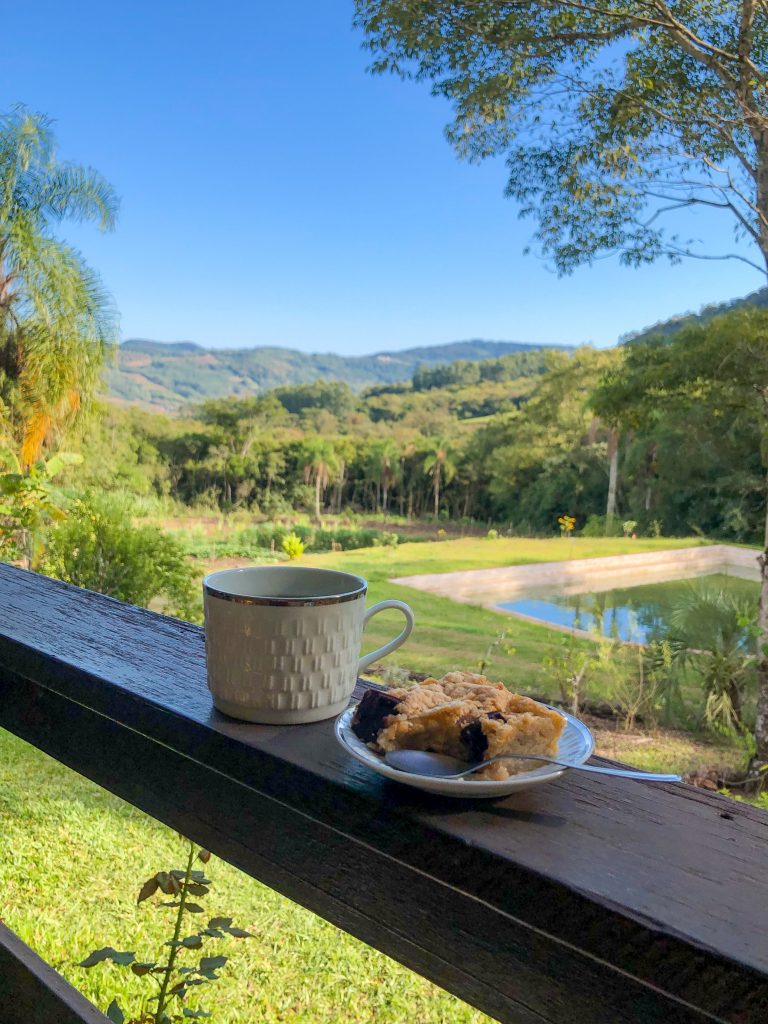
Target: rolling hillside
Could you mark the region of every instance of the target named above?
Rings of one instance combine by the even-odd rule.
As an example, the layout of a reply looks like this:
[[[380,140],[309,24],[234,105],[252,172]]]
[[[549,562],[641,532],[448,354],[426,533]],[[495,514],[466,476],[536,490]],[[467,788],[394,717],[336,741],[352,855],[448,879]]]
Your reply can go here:
[[[274,388],[328,379],[345,382],[356,390],[377,385],[389,385],[409,380],[419,367],[430,368],[462,360],[475,362],[520,352],[554,348],[566,349],[571,346],[546,346],[514,341],[492,341],[477,339],[353,357],[327,353],[309,353],[278,347],[207,349],[191,342],[166,343],[132,338],[121,345],[115,362],[106,369],[105,378],[109,398],[117,404],[132,404],[156,411],[174,411],[183,406],[210,398],[252,396]],[[741,298],[706,306],[697,313],[688,312],[623,336],[619,343],[641,342],[653,334],[671,335],[689,323],[705,322],[720,314],[747,305],[768,307],[768,287]]]
[[[207,349],[190,342],[166,343],[135,339],[124,342],[118,349],[117,363],[108,367],[105,376],[110,398],[120,404],[138,404],[148,409],[173,411],[183,405],[207,399],[232,395],[242,397],[256,394],[279,386],[306,383],[322,378],[344,381],[357,390],[376,384],[391,384],[409,379],[419,366],[433,367],[461,360],[477,361],[544,347],[521,342],[471,340],[356,357],[309,353],[278,347],[264,347],[245,349]]]
[[[702,308],[698,313],[688,312],[657,323],[641,330],[628,333],[621,337],[620,343],[633,343],[642,342],[652,336],[660,334],[666,336],[672,335],[685,326],[696,323],[705,323],[717,316],[747,306],[768,307],[768,287],[764,287],[744,297],[724,302],[710,304]]]

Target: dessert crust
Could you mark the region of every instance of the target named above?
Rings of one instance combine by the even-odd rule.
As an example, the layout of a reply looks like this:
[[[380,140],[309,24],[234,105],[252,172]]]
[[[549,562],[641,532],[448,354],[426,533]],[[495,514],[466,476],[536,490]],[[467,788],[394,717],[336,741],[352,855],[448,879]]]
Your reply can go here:
[[[530,698],[512,693],[501,683],[492,683],[485,676],[468,672],[454,671],[438,679],[431,678],[410,689],[400,688],[384,691],[368,690],[352,722],[353,731],[379,753],[401,749],[421,750],[447,754],[471,763],[507,753],[554,754],[566,720],[562,715]],[[498,762],[472,775],[469,779],[500,780],[538,766],[535,761],[510,760]]]

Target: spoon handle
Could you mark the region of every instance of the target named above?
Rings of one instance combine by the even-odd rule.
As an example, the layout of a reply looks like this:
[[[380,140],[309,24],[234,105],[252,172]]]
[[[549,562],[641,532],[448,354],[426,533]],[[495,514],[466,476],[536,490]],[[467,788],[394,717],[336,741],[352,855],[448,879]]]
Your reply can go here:
[[[558,765],[571,769],[611,776],[649,781],[680,782],[682,777],[676,774],[654,773],[609,767],[601,767],[580,763],[569,762],[546,756],[523,754],[508,754],[498,756],[475,765],[470,768],[450,777],[457,778],[471,774],[497,761],[512,758],[516,759],[540,761]]]

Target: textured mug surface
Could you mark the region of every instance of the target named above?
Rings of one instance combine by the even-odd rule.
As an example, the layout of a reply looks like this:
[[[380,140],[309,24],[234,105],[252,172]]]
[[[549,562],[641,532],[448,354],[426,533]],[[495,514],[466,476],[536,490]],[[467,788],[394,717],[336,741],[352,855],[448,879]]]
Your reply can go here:
[[[209,575],[203,580],[208,683],[215,706],[230,716],[249,721],[273,724],[298,724],[334,717],[346,708],[360,670],[400,646],[412,631],[413,614],[403,602],[385,601],[365,611],[366,581],[352,574],[308,567],[266,567],[223,570]],[[392,606],[405,614],[406,626],[398,637],[360,660],[363,627],[372,615]]]

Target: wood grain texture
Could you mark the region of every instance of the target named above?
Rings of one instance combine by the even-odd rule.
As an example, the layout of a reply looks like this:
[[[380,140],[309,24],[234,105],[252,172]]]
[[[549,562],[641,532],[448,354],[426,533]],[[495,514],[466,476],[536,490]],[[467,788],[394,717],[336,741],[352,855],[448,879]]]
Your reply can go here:
[[[22,940],[0,922],[0,1023],[37,1024],[109,1024],[108,1018],[67,983],[57,972],[21,941]]]
[[[766,937],[768,815],[685,786],[663,786],[571,774],[542,788],[495,802],[458,801],[429,796],[374,776],[337,747],[331,722],[282,728],[240,724],[215,713],[205,684],[204,643],[200,629],[6,566],[0,566],[0,723],[90,778],[200,842],[244,870],[504,1021],[606,1024],[689,1024],[710,1020],[752,1024],[768,1021],[768,941]]]

